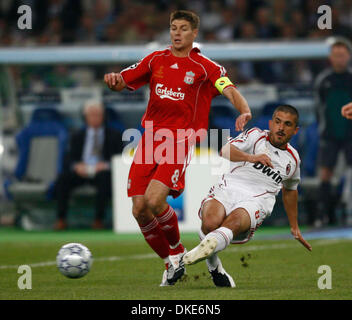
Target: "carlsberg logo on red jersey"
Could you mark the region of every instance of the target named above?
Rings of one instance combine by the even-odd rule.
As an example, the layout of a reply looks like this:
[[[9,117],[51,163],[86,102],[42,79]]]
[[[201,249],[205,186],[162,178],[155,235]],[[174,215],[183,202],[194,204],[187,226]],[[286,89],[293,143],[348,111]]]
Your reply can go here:
[[[185,94],[179,90],[181,90],[181,88],[176,89],[179,91],[174,91],[171,87],[170,89],[166,87],[165,88],[163,84],[158,83],[155,88],[155,93],[162,99],[166,98],[174,101],[183,100],[184,100]]]

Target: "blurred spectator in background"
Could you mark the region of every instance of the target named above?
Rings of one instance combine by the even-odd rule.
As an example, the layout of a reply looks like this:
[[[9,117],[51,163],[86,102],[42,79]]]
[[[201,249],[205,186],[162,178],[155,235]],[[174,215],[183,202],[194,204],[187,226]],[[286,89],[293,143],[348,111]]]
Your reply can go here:
[[[292,26],[294,26],[297,37],[298,38],[302,38],[307,36],[307,23],[305,19],[304,15],[302,11],[295,9],[297,10],[295,10],[291,12],[290,21]]]
[[[111,1],[101,0],[96,0],[98,1],[94,1],[94,6],[92,10],[94,14],[95,30],[96,35],[98,40],[100,41],[104,41],[104,34],[107,27],[114,22],[114,11],[112,10],[112,6]]]
[[[69,1],[71,0],[49,0],[49,6],[47,12],[49,23],[52,19],[57,18],[61,21],[62,25],[62,43],[73,43],[75,40],[75,35],[73,31],[77,29],[80,23],[81,18],[82,14],[82,7],[81,0]],[[39,18],[42,19],[42,17]]]
[[[243,83],[247,83],[256,80],[255,62],[248,60],[242,60],[244,61],[239,61],[237,65],[239,78],[234,78]],[[252,22],[248,21],[243,21],[235,31],[235,38],[240,39],[247,41],[254,41],[256,38],[256,27]]]
[[[94,186],[96,190],[95,220],[92,226],[93,229],[103,229],[103,220],[108,199],[111,195],[111,173],[110,162],[113,155],[118,154],[122,152],[122,138],[119,132],[105,126],[104,121],[104,109],[102,104],[96,101],[88,101],[84,107],[84,115],[86,124],[85,128],[72,135],[70,145],[67,162],[62,174],[58,177],[56,193],[57,203],[57,221],[55,227],[56,230],[64,230],[67,226],[66,218],[70,196],[73,189],[79,186],[86,184]]]
[[[317,218],[315,223],[317,227],[321,226],[326,220],[330,224],[335,224],[335,218],[334,205],[335,199],[332,190],[331,181],[338,157],[339,151],[344,151],[347,165],[352,167],[352,123],[341,116],[341,108],[348,103],[352,101],[352,72],[348,67],[351,56],[351,47],[346,41],[338,40],[331,46],[329,59],[332,67],[323,71],[317,78],[315,85],[316,96],[317,100],[316,104],[318,120],[320,129],[320,146],[319,155],[320,177],[321,183],[320,185]]]
[[[56,65],[50,72],[46,74],[45,79],[48,86],[49,87],[63,88],[67,88],[74,87],[75,83],[73,79],[71,78],[68,67],[64,65]]]
[[[264,6],[260,7],[256,10],[255,18],[255,20],[257,27],[257,37],[266,39],[267,38],[275,38],[278,34],[278,29],[276,25],[271,22],[271,11],[270,7]]]
[[[332,24],[331,35],[342,36],[346,38],[351,38],[352,34],[351,28],[349,27],[348,27],[342,23],[341,14],[341,9],[338,7],[333,7],[332,10]]]
[[[269,40],[285,40],[290,41],[299,39],[316,40],[325,39],[329,36],[344,36],[352,41],[352,0],[320,0],[312,1],[296,0],[292,1],[278,0],[210,0],[206,1],[196,0],[180,0],[176,1],[160,0],[154,1],[124,0],[0,0],[0,46],[22,46],[75,44],[79,45],[116,44],[143,44],[156,41],[164,44],[169,42],[169,30],[162,27],[168,24],[169,13],[177,9],[192,9],[201,16],[203,22],[199,29],[198,41],[203,42]],[[243,81],[247,83],[255,81],[265,83],[293,82],[297,78],[294,73],[295,65],[272,61],[252,62],[247,63],[240,63],[238,70],[243,76]],[[23,4],[30,5],[33,13],[33,30],[22,31],[17,28],[18,7]],[[321,14],[317,11],[320,5],[329,5],[332,10],[332,29],[319,29],[316,24]],[[308,71],[300,70],[300,74],[306,77],[311,73],[315,75],[321,70],[321,62],[310,61],[300,65]]]
[[[191,9],[197,12],[204,22],[201,27],[199,37],[200,41],[214,41],[230,41],[234,39],[239,39],[239,26],[245,21],[250,21],[255,27],[255,38],[263,39],[288,38],[302,38],[314,32],[324,37],[331,35],[339,35],[351,38],[352,12],[352,0],[326,1],[318,0],[314,1],[256,0],[219,1],[215,0],[203,1],[198,0],[180,1],[101,0],[1,0],[0,5],[0,45],[23,45],[44,44],[46,39],[51,33],[54,39],[47,39],[48,42],[95,44],[102,42],[110,42],[115,38],[122,42],[135,43],[154,41],[167,30],[161,29],[170,12],[177,9]],[[24,34],[17,29],[18,7],[23,4],[29,5],[33,13],[33,30],[27,30]],[[321,14],[317,12],[320,5],[329,5],[332,9],[332,30],[318,30],[317,21]],[[212,35],[207,37],[211,31],[215,33],[215,39]],[[115,36],[111,27],[114,26]]]
[[[81,17],[81,22],[79,28],[74,32],[76,32],[75,36],[77,40],[76,43],[82,45],[92,45],[96,43],[97,39],[95,29],[95,22],[94,15],[90,13],[86,13]]]
[[[218,30],[224,23],[222,13],[222,5],[220,1],[215,0],[212,0],[208,1],[204,11],[200,16],[201,17],[201,21],[205,21],[204,22],[201,27],[205,32],[208,32],[214,30]]]
[[[273,21],[275,25],[280,27],[288,21],[289,21],[290,15],[288,11],[288,6],[289,8],[288,1],[284,0],[273,0],[272,4],[273,12]]]
[[[341,8],[340,19],[341,22],[347,29],[348,27],[350,31],[352,28],[352,0],[342,0],[341,3],[340,10]]]

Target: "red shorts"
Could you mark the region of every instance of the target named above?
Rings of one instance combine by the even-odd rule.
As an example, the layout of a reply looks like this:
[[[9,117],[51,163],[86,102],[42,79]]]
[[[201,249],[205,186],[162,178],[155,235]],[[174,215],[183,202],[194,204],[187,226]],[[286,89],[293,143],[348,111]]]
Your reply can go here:
[[[128,197],[140,195],[144,195],[149,184],[152,179],[157,180],[167,186],[170,190],[169,194],[176,198],[183,192],[185,184],[185,172],[191,158],[194,148],[187,140],[178,142],[168,138],[163,137],[161,141],[151,141],[150,136],[146,139],[146,133],[144,133],[138,144],[129,173],[128,182]]]

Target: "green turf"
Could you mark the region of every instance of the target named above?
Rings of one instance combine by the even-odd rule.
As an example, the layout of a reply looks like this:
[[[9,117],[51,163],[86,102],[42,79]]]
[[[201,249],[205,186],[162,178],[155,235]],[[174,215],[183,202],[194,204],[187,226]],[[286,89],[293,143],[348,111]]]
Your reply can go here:
[[[42,241],[61,241],[66,240],[71,242],[78,241],[87,241],[91,240],[98,241],[127,241],[139,239],[143,239],[143,237],[140,233],[116,234],[112,231],[107,230],[95,231],[81,229],[73,230],[68,230],[56,232],[50,231],[27,231],[12,227],[2,227],[0,230],[0,243],[5,242]],[[276,235],[285,235],[289,234],[289,227],[278,227],[264,226],[257,230],[255,235],[256,239],[262,239]],[[197,233],[183,233],[183,239],[188,239],[192,240],[197,238]],[[301,227],[302,232],[307,228]]]
[[[187,267],[187,276],[173,287],[159,287],[163,266],[160,259],[153,254],[140,235],[117,235],[107,231],[98,232],[84,231],[50,232],[26,232],[13,229],[0,229],[0,299],[178,299],[293,299],[352,299],[352,283],[350,275],[352,271],[351,240],[312,240],[313,251],[309,252],[294,240],[254,240],[244,245],[233,245],[220,254],[223,264],[228,272],[234,277],[237,287],[233,289],[229,288],[215,288],[209,276],[204,262]],[[68,279],[60,274],[55,265],[38,266],[37,263],[53,262],[60,247],[65,243],[75,241],[87,245],[92,252],[95,259],[90,274],[80,279]],[[18,277],[17,265],[32,264],[32,290],[19,290],[17,286]],[[321,275],[317,272],[319,265],[329,265],[332,270],[332,290],[320,290],[317,285],[318,279]],[[183,234],[184,244],[190,249],[198,243],[196,234]],[[287,228],[274,230],[263,228],[260,234],[287,232]]]

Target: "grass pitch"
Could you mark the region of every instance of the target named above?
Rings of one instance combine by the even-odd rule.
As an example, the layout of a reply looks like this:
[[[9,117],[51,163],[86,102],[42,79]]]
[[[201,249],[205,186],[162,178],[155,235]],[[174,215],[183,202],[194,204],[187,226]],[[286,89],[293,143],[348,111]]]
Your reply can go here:
[[[352,259],[351,250],[352,240],[331,240],[325,239],[311,240],[313,251],[309,252],[295,240],[263,240],[266,233],[281,232],[289,233],[289,229],[261,228],[256,235],[257,239],[243,245],[232,245],[220,254],[224,267],[234,277],[237,288],[217,288],[213,285],[204,261],[187,268],[187,275],[173,287],[159,287],[163,270],[163,263],[151,250],[140,235],[117,235],[110,231],[27,232],[9,228],[0,228],[0,299],[65,299],[127,299],[136,300],[157,299],[224,300],[263,299],[352,299]],[[70,242],[80,242],[90,249],[94,258],[92,269],[86,276],[80,279],[69,279],[60,274],[55,265],[56,254],[62,245]],[[32,271],[32,290],[20,290],[17,285],[18,278],[22,275],[17,273],[18,265],[30,264]],[[317,272],[320,265],[329,265],[332,271],[332,289],[318,289],[318,280],[322,275]],[[182,239],[188,250],[198,244],[197,234],[183,234]]]

